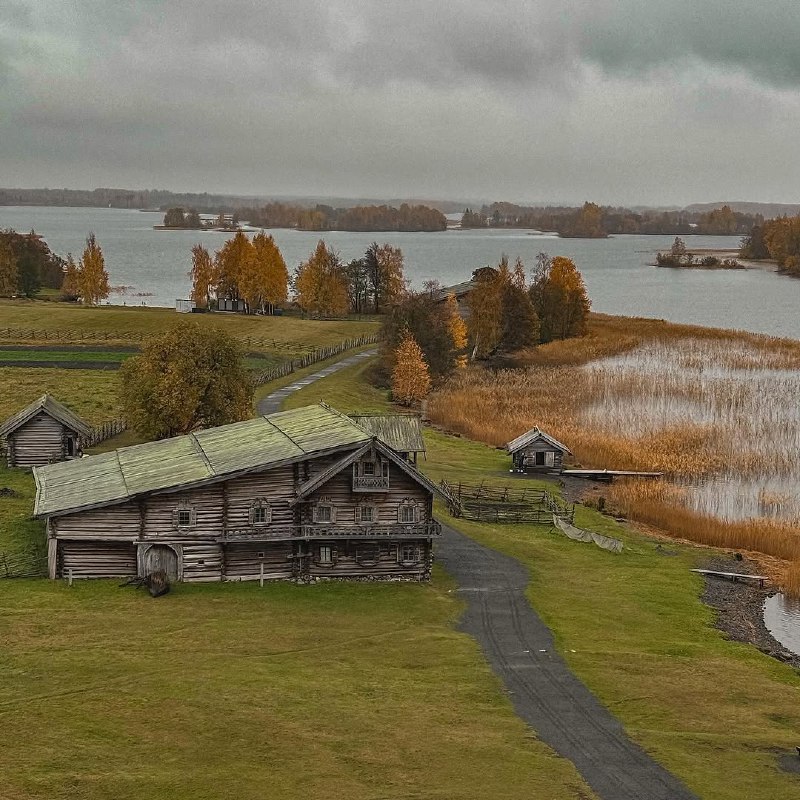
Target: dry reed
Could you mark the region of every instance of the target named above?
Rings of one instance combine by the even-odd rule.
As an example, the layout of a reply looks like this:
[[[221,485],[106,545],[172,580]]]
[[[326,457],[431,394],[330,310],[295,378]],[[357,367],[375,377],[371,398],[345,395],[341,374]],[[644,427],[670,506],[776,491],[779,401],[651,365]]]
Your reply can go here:
[[[794,560],[789,565],[782,583],[782,589],[787,596],[796,599],[800,599],[800,560]]]
[[[544,346],[520,355],[524,368],[494,371],[478,367],[462,372],[428,399],[428,415],[438,424],[497,447],[536,424],[570,446],[579,465],[664,472],[675,482],[640,490],[641,484],[624,483],[614,487],[614,502],[630,516],[692,540],[718,546],[755,550],[782,558],[800,558],[796,525],[800,524],[800,412],[796,400],[800,392],[800,343],[749,334],[710,330],[649,320],[626,320],[595,315],[587,337]]]

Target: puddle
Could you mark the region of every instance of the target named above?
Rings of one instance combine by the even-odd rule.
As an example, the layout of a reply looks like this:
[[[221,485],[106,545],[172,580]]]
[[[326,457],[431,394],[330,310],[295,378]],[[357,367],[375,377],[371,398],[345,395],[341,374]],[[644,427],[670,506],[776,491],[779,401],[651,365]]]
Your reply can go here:
[[[791,599],[780,593],[778,593],[767,598],[764,605],[764,621],[765,625],[774,638],[788,650],[800,656],[800,600]]]

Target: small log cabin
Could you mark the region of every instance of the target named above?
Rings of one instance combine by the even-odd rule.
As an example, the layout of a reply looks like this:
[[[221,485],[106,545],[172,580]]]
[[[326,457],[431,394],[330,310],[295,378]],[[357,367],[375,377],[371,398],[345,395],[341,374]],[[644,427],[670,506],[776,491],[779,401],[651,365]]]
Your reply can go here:
[[[166,440],[123,448],[72,462],[36,467],[36,515],[47,520],[49,577],[71,575],[76,578],[142,577],[163,569],[172,580],[187,581],[338,578],[400,578],[420,580],[430,577],[433,539],[441,532],[432,515],[433,495],[439,490],[407,460],[386,443],[353,420],[321,403]]]
[[[6,420],[0,427],[0,445],[5,452],[9,467],[28,468],[81,457],[83,440],[91,434],[91,427],[62,404],[46,393],[36,401]]]
[[[563,470],[565,456],[572,455],[570,450],[564,445],[538,428],[534,427],[507,444],[506,449],[512,455],[513,470],[519,472],[558,473]]]

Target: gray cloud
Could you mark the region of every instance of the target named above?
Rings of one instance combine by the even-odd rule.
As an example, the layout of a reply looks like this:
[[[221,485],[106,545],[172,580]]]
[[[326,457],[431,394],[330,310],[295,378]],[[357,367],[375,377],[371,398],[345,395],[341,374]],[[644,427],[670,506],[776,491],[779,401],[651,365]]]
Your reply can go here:
[[[733,196],[792,201],[800,173],[793,144],[800,117],[800,51],[794,45],[800,33],[800,15],[784,0],[756,9],[740,0],[659,4],[630,0],[519,0],[472,2],[329,0],[197,2],[181,0],[111,3],[94,0],[0,0],[0,185],[125,185],[247,192],[454,196],[577,201],[590,197],[609,202],[679,202]]]

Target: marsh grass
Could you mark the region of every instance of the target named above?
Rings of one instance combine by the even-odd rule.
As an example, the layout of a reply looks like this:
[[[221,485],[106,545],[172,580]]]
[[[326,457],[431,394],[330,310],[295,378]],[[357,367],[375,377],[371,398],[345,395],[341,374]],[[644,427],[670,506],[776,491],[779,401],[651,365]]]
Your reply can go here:
[[[568,445],[581,466],[665,472],[669,480],[652,484],[628,482],[615,485],[608,496],[614,507],[634,518],[694,541],[720,546],[761,551],[785,559],[800,555],[800,504],[797,497],[800,474],[800,343],[741,333],[708,330],[653,321],[600,318],[594,319],[588,337],[543,346],[521,356],[522,368],[494,371],[477,367],[457,376],[428,400],[428,415],[439,425],[498,447],[536,424]]]
[[[788,596],[796,599],[800,599],[800,557],[790,563],[786,571],[782,586],[784,593]]]

